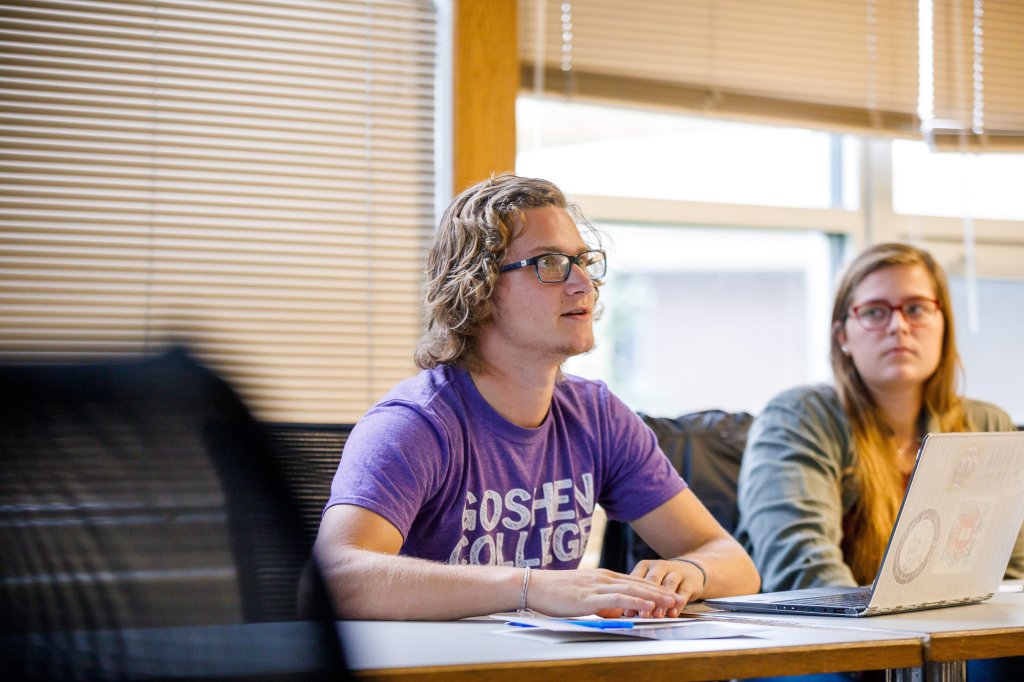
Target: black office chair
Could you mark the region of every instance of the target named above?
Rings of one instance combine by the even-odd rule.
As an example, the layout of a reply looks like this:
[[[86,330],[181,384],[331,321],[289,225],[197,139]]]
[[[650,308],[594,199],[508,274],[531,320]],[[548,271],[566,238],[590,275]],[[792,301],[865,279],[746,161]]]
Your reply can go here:
[[[737,501],[737,481],[748,432],[754,416],[744,412],[731,413],[719,410],[707,410],[682,415],[675,418],[642,415],[645,422],[654,432],[663,451],[694,493],[728,532],[734,532],[739,520]],[[658,558],[657,553],[644,542],[628,524],[617,521],[609,521],[606,526],[599,565],[620,572],[628,572],[641,560]]]
[[[3,365],[0,374],[0,668],[11,671],[12,679],[113,679],[194,677],[322,677],[344,672],[343,659],[326,603],[321,621],[297,622],[297,579],[308,553],[294,504],[283,481],[277,457],[267,438],[229,386],[181,350],[151,359],[74,365]]]
[[[295,423],[267,422],[262,424],[277,452],[281,469],[292,498],[296,504],[306,546],[311,549],[318,531],[323,510],[330,495],[331,483],[338,468],[340,457],[354,424]]]

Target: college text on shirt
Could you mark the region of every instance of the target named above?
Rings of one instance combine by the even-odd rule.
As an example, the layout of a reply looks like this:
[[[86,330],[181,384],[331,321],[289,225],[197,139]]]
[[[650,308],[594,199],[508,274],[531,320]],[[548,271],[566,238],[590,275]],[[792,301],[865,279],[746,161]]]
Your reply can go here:
[[[593,473],[582,473],[580,486],[567,478],[544,483],[532,493],[524,488],[513,488],[504,493],[489,489],[478,495],[468,490],[462,522],[463,533],[450,554],[449,563],[458,564],[528,566],[542,568],[557,561],[568,562],[577,560],[582,556],[589,535],[594,507]],[[539,534],[539,552],[535,540],[531,541],[532,534]]]

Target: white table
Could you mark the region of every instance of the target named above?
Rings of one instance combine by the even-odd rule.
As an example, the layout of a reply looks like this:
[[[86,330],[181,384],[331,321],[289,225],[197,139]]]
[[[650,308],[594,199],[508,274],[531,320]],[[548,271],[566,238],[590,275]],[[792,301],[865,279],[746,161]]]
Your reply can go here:
[[[714,619],[810,628],[836,627],[851,631],[897,633],[921,638],[925,668],[921,675],[908,670],[905,676],[955,680],[965,678],[965,660],[1024,655],[1024,592],[997,592],[992,599],[980,604],[861,618],[767,614],[709,613],[704,616]]]
[[[765,627],[757,636],[725,639],[596,642],[556,644],[497,634],[508,627],[499,621],[477,619],[449,622],[343,621],[338,624],[349,667],[361,678],[472,679],[571,679],[581,678],[665,680],[704,680],[859,670],[870,660],[875,668],[911,668],[923,664],[920,636],[913,634],[825,627],[814,628],[782,626]]]

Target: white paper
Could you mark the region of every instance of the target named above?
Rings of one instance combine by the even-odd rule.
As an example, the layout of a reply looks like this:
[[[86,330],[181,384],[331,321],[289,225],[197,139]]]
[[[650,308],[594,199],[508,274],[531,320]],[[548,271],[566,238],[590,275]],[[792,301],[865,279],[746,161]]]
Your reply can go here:
[[[562,619],[543,616],[525,617],[502,615],[495,616],[508,622],[509,628],[499,633],[557,643],[596,641],[622,641],[642,639],[659,640],[675,640],[725,638],[754,635],[765,628],[755,625],[717,622],[690,618],[658,619],[603,619],[595,618]],[[631,627],[609,627],[616,623],[629,623]],[[596,627],[584,624],[588,622],[602,623],[606,627]]]

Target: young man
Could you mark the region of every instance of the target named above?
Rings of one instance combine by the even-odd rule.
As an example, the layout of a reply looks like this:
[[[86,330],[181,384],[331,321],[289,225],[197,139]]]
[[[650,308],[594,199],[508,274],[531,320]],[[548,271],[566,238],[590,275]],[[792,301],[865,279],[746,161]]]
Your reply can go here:
[[[604,252],[587,245],[562,193],[550,182],[501,174],[470,188],[455,198],[443,217],[429,252],[426,302],[429,322],[415,358],[424,371],[400,384],[358,422],[348,439],[313,551],[339,614],[345,618],[448,619],[528,608],[551,615],[610,615],[675,616],[690,599],[757,592],[760,580],[749,558],[680,480],[644,423],[601,383],[563,375],[559,368],[568,357],[589,351],[594,346],[593,315],[606,264]],[[640,562],[631,575],[578,569],[596,502],[613,518],[627,520],[665,560]]]

